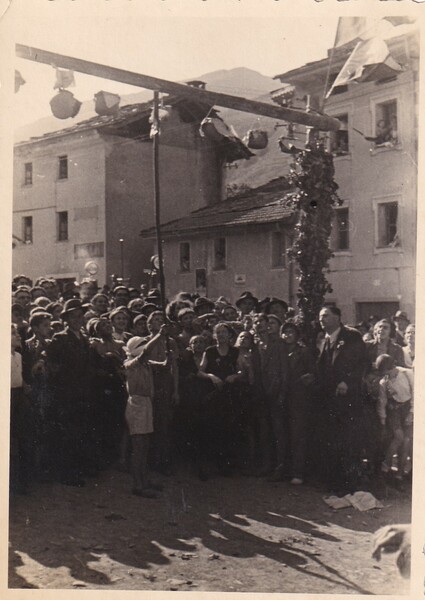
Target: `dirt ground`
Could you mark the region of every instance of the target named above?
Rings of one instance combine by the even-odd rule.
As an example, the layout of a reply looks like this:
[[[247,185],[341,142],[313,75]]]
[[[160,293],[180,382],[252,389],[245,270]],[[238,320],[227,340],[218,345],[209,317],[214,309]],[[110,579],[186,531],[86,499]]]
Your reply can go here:
[[[186,466],[181,466],[173,477],[160,479],[165,486],[160,498],[155,500],[135,497],[130,494],[131,483],[129,474],[110,470],[89,481],[83,490],[52,483],[38,484],[30,495],[13,497],[10,509],[10,533],[9,588],[69,588],[117,590],[155,590],[365,594],[407,594],[408,583],[401,579],[395,567],[395,555],[385,555],[379,564],[371,559],[371,534],[384,524],[410,521],[410,496],[384,486],[378,491],[385,508],[362,512],[349,508],[333,511],[323,501],[323,490],[309,485],[295,487],[287,483],[271,483],[259,478],[238,476],[227,478],[217,476],[206,482],[199,481]]]

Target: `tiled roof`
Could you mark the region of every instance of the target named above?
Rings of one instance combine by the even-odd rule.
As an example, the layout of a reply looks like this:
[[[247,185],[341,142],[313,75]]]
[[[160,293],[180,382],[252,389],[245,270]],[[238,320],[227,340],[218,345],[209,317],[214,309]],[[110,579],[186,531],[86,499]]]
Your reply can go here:
[[[225,229],[240,226],[247,226],[277,222],[287,219],[293,214],[293,210],[288,206],[288,201],[294,193],[287,190],[266,190],[264,186],[237,197],[197,210],[182,218],[161,225],[161,234],[165,237],[171,237],[175,235],[201,234],[210,229]],[[141,231],[141,237],[149,238],[155,236],[155,227]]]
[[[119,108],[119,112],[117,115],[103,116],[97,116],[80,122],[70,127],[47,133],[40,136],[30,138],[30,140],[18,143],[17,146],[24,145],[30,142],[40,141],[40,140],[57,138],[66,135],[81,132],[92,129],[97,129],[109,126],[118,126],[126,123],[130,121],[134,118],[139,118],[144,115],[150,115],[151,109],[151,101],[145,103],[131,104]]]
[[[118,114],[107,116],[97,116],[80,122],[70,127],[56,131],[46,133],[42,136],[29,138],[30,140],[17,143],[15,147],[23,146],[45,140],[53,140],[70,134],[81,133],[86,131],[103,129],[107,133],[128,137],[149,139],[151,125],[149,121],[152,109],[152,100],[144,103],[131,104],[119,108]],[[182,96],[166,96],[164,101],[178,110],[181,120],[185,123],[200,123],[207,114],[212,117],[224,122],[211,105]],[[243,159],[248,159],[254,155],[244,143],[235,135],[223,136],[220,143],[216,142],[217,147],[226,162],[231,162]]]

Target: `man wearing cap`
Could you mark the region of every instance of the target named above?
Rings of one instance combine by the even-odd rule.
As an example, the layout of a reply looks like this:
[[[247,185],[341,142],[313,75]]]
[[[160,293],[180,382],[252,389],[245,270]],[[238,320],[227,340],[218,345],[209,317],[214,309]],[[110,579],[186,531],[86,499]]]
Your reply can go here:
[[[405,333],[406,329],[410,322],[406,312],[398,310],[393,317],[393,321],[395,325],[395,329],[394,342],[401,346],[401,347],[406,346],[405,337]]]
[[[197,317],[199,317],[213,312],[215,308],[215,303],[211,300],[205,297],[200,297],[195,300],[194,306],[194,310]]]
[[[116,286],[112,292],[113,300],[112,300],[114,308],[126,307],[130,299],[128,288],[124,286]]]
[[[56,461],[57,475],[60,481],[66,485],[79,486],[84,485],[83,475],[88,472],[89,459],[88,416],[89,389],[90,383],[90,353],[88,340],[82,331],[84,324],[84,309],[80,299],[71,299],[66,302],[61,316],[66,325],[65,330],[54,335],[52,340],[47,349],[47,364],[49,376],[49,385],[53,396],[50,416],[54,424],[55,430]]]
[[[241,316],[242,317],[246,315],[251,313],[252,311],[256,311],[258,306],[258,300],[250,291],[244,291],[241,295],[236,301],[235,303],[240,312]]]

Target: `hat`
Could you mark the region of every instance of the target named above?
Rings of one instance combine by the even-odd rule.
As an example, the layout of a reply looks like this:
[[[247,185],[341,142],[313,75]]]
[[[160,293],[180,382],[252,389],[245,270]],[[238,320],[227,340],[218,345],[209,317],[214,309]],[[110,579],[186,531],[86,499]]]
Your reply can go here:
[[[71,313],[80,310],[84,313],[85,313],[86,309],[85,307],[79,299],[75,298],[71,298],[65,302],[63,311],[62,311],[61,315],[60,315],[62,319],[67,317]]]
[[[131,314],[130,316],[128,309],[126,307],[122,306],[123,307],[119,307],[115,308],[109,312],[109,319],[112,320],[115,316],[119,314],[123,314],[128,318],[130,318]]]
[[[141,314],[146,315],[146,314],[149,310],[152,312],[158,310],[158,306],[155,304],[151,302],[148,302],[144,304],[144,305],[141,309]]]
[[[124,350],[129,357],[139,357],[142,352],[146,344],[146,339],[138,336],[134,336],[128,340],[126,346],[124,346]]]
[[[268,303],[266,304],[264,308],[266,313],[268,313],[272,304],[279,304],[283,307],[286,312],[288,308],[288,304],[284,301],[280,299],[275,297],[272,297],[268,299]]]
[[[393,320],[402,319],[409,321],[408,317],[406,312],[399,310],[397,310],[393,318]]]
[[[241,294],[241,295],[236,301],[235,303],[238,308],[239,306],[242,301],[246,299],[250,299],[254,301],[256,309],[258,305],[258,300],[251,292],[247,291],[246,291]]]
[[[206,297],[200,297],[195,300],[194,307],[194,309],[195,313],[199,313],[198,312],[201,307],[205,307],[207,306],[214,310],[215,306],[215,303],[211,300]]]
[[[265,298],[260,301],[259,300],[258,306],[258,310],[259,308],[260,312],[263,312],[263,310],[270,302],[270,297],[265,297]]]

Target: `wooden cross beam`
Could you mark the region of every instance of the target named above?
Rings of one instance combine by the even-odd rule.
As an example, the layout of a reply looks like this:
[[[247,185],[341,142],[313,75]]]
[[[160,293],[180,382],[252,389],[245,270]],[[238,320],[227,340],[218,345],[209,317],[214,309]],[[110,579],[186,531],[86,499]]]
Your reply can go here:
[[[133,72],[51,52],[44,50],[16,43],[16,55],[20,58],[51,65],[135,86],[160,92],[186,96],[214,105],[273,118],[303,125],[323,131],[337,131],[341,125],[337,119],[326,115],[320,115],[289,108],[282,107],[237,96],[215,92],[191,86]]]

